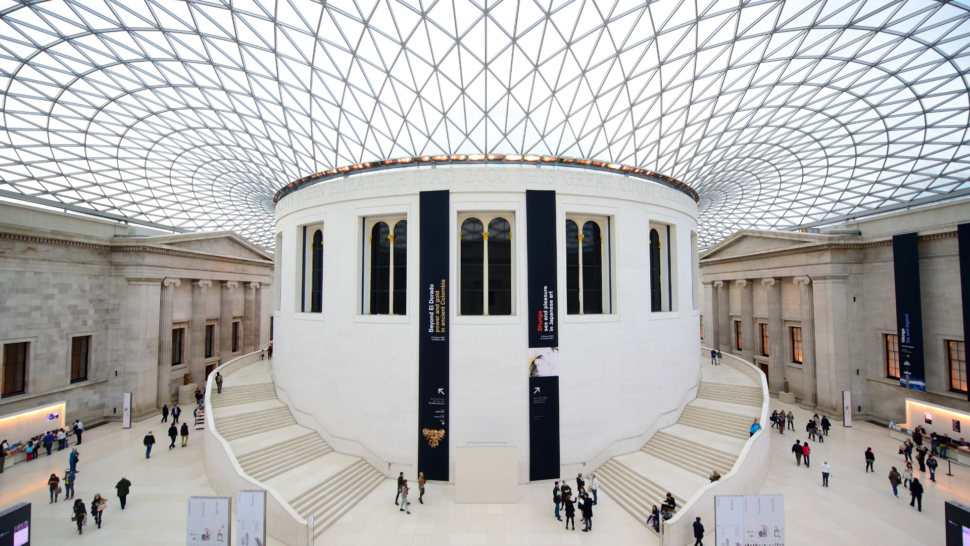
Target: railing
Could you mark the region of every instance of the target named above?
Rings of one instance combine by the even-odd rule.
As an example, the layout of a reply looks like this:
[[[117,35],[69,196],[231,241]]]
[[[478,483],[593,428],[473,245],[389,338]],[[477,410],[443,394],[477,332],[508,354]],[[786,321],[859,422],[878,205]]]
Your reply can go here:
[[[677,546],[693,544],[694,540],[692,523],[700,516],[709,534],[713,533],[715,520],[714,514],[715,496],[753,494],[760,490],[766,479],[770,469],[770,428],[766,429],[768,418],[769,393],[765,374],[753,364],[731,355],[725,354],[722,359],[722,363],[738,370],[755,380],[761,387],[763,399],[759,422],[763,427],[746,442],[732,469],[718,481],[710,483],[694,493],[681,509],[669,520],[665,522],[661,539],[661,546]],[[710,354],[711,348],[702,346],[702,357]]]

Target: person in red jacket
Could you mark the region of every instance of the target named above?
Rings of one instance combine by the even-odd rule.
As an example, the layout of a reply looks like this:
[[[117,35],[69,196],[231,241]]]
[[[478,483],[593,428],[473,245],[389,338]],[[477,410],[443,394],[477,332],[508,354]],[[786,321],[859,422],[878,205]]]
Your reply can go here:
[[[809,467],[810,449],[809,444],[807,442],[802,446],[803,454],[803,458],[807,469]]]

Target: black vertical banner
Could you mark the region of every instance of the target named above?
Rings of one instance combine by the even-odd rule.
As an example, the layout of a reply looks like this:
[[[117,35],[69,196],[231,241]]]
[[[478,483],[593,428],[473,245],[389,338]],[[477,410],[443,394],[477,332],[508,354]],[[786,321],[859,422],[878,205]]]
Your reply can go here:
[[[970,223],[958,225],[958,239],[961,287],[962,293],[962,304],[964,336],[965,344],[970,344]],[[970,399],[970,393],[968,393],[968,399]]]
[[[897,328],[901,374],[900,382],[902,387],[923,392],[926,390],[922,330],[921,302],[918,245],[918,233],[910,233],[893,236],[893,251]]]
[[[555,191],[526,191],[526,201],[528,287],[527,287],[529,346],[530,480],[558,479],[560,471],[558,338],[558,324],[556,220],[556,206]]]
[[[416,315],[419,321],[419,427],[418,470],[429,480],[449,481],[448,395],[450,391],[449,378],[448,295],[449,269],[449,191],[420,192],[419,237],[420,241],[419,302]]]

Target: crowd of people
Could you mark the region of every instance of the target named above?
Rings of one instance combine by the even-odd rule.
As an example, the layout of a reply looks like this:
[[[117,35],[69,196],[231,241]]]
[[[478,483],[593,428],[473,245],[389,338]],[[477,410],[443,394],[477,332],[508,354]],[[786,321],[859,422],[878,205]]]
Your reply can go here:
[[[56,441],[58,451],[68,448],[71,435],[77,439],[77,446],[82,442],[83,424],[80,420],[76,420],[68,430],[63,427],[46,431],[27,440],[18,442],[11,445],[6,438],[0,441],[0,473],[4,473],[5,459],[21,452],[25,453],[25,463],[38,459],[45,451],[47,456],[51,455]]]
[[[598,481],[594,473],[589,475],[589,492],[586,488],[587,483],[580,472],[576,479],[576,494],[574,498],[572,489],[564,480],[555,482],[553,492],[553,498],[555,506],[555,518],[562,523],[561,513],[565,511],[565,529],[569,529],[572,522],[572,530],[575,530],[575,515],[578,510],[581,516],[581,522],[584,526],[582,532],[592,532],[593,506],[597,504],[598,494]]]

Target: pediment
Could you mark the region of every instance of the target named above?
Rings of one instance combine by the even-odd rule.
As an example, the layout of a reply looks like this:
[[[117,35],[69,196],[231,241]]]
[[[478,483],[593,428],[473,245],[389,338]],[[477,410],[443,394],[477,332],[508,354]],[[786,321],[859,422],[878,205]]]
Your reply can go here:
[[[743,230],[736,233],[712,247],[702,256],[701,260],[717,259],[749,255],[779,250],[786,248],[792,248],[829,241],[830,237],[826,235],[785,232],[758,231],[752,230]]]
[[[264,261],[272,261],[272,255],[266,252],[234,233],[228,232],[221,232],[217,233],[194,233],[157,238],[154,242],[161,243],[168,247],[194,251],[209,254]]]

